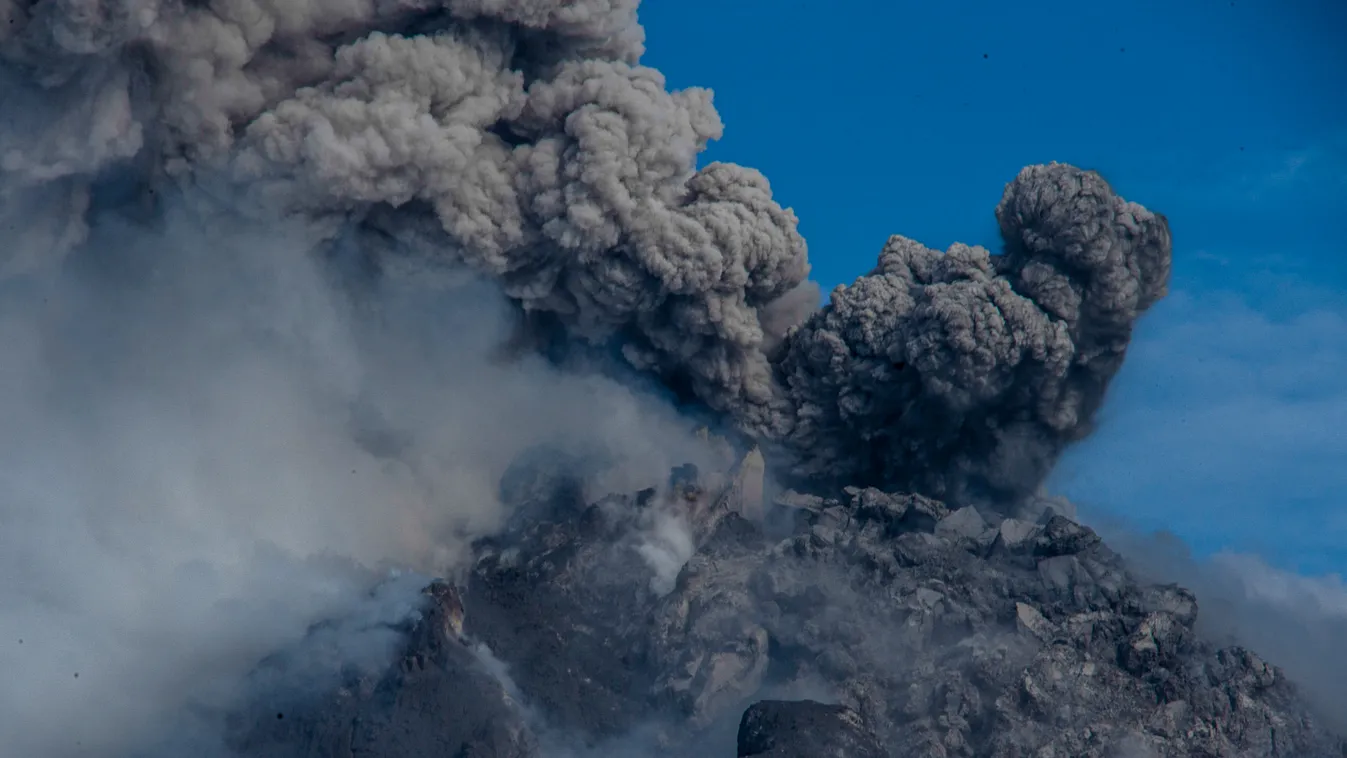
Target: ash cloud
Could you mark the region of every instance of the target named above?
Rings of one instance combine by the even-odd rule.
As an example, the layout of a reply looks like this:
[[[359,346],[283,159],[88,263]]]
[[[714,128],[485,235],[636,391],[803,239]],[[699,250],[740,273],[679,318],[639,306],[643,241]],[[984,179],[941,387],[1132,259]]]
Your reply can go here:
[[[793,213],[774,201],[767,179],[752,169],[717,162],[698,170],[697,155],[723,131],[708,90],[668,91],[661,73],[639,64],[643,37],[633,0],[483,0],[273,3],[250,0],[201,6],[169,2],[11,3],[0,53],[5,62],[6,123],[1,131],[6,217],[25,217],[23,241],[7,250],[5,270],[23,271],[80,243],[103,173],[128,166],[142,204],[167,185],[182,186],[204,211],[263,225],[285,216],[306,218],[318,247],[354,242],[366,266],[459,268],[490,279],[521,309],[574,343],[618,349],[627,361],[776,451],[776,464],[797,479],[838,479],[960,497],[1013,500],[1033,491],[1063,446],[1083,435],[1125,350],[1134,319],[1166,291],[1171,243],[1164,219],[1119,198],[1099,175],[1056,164],[1025,169],[1009,186],[997,212],[1006,246],[1003,255],[960,245],[942,254],[896,236],[881,253],[879,266],[816,313],[806,254]]]
[[[797,470],[805,475],[877,483],[948,498],[1017,502],[1036,490],[1065,446],[1087,435],[1111,377],[1120,369],[1136,318],[1166,293],[1171,247],[1167,220],[1117,196],[1099,174],[1055,164],[1025,168],[1008,186],[996,212],[1005,246],[1001,256],[958,243],[942,254],[901,236],[890,238],[874,271],[833,292],[830,304],[793,333],[779,367],[796,416],[783,444],[796,452]]]
[[[942,254],[896,236],[874,269],[819,310],[803,238],[760,172],[720,162],[698,169],[697,156],[723,129],[707,89],[668,90],[661,73],[644,66],[636,0],[235,0],[206,4],[166,0],[0,0],[0,270],[4,437],[7,467],[0,553],[14,577],[0,610],[0,627],[15,640],[67,628],[69,635],[5,649],[0,727],[25,754],[61,755],[74,739],[115,751],[181,702],[205,669],[228,674],[360,594],[363,583],[301,568],[318,555],[439,572],[453,568],[470,538],[491,532],[508,517],[495,488],[512,457],[541,441],[622,451],[603,486],[630,491],[705,453],[668,407],[596,372],[561,371],[532,355],[499,356],[513,329],[619,357],[623,364],[761,444],[781,478],[823,486],[840,480],[1013,505],[1034,491],[1062,448],[1084,434],[1125,351],[1133,321],[1166,290],[1171,240],[1164,219],[1118,197],[1098,175],[1057,164],[1028,168],[1010,183],[997,212],[1006,246],[1001,254],[959,245]],[[218,610],[237,598],[263,600],[257,611]],[[268,571],[252,556],[280,555]]]

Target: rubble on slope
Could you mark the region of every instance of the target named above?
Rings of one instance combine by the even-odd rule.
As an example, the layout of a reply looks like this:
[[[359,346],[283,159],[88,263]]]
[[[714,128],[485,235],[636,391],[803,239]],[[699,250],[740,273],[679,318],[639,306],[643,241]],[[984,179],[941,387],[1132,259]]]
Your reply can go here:
[[[738,732],[737,758],[882,758],[885,754],[876,736],[867,729],[859,715],[845,706],[825,704],[814,701],[761,701],[751,706],[744,712]]]
[[[463,606],[457,589],[441,581],[427,587],[423,614],[407,626],[402,652],[386,671],[374,673],[354,670],[339,659],[328,661],[337,681],[323,697],[289,696],[283,691],[272,691],[233,719],[230,745],[238,754],[263,758],[309,756],[327,758],[449,756],[468,758],[530,758],[538,755],[538,744],[523,715],[522,707],[462,637]],[[262,667],[286,667],[293,664],[281,656]]]
[[[762,518],[760,479],[753,466],[742,466],[727,477],[676,469],[668,488],[577,504],[564,487],[530,506],[530,519],[477,546],[478,557],[464,587],[462,630],[446,625],[443,599],[410,631],[400,664],[376,682],[346,688],[313,708],[301,726],[260,730],[311,755],[316,746],[352,745],[338,756],[549,755],[535,734],[567,735],[575,744],[599,745],[651,724],[655,734],[637,755],[814,756],[1107,757],[1125,749],[1162,756],[1345,756],[1347,743],[1319,727],[1282,673],[1245,648],[1214,648],[1194,632],[1198,603],[1182,587],[1140,584],[1090,529],[1050,510],[1031,523],[919,497],[850,487],[837,499],[785,492]],[[667,594],[651,589],[656,570],[637,549],[660,513],[680,518],[695,547]],[[512,698],[468,650],[483,643],[504,663],[523,703]]]

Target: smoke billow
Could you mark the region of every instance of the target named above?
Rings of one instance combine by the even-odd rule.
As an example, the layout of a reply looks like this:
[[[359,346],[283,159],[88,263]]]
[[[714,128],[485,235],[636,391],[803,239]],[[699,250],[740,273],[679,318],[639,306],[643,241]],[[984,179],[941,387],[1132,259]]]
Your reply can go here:
[[[782,442],[795,453],[797,471],[809,476],[875,483],[947,497],[1018,501],[1039,485],[1065,446],[1087,434],[1110,380],[1120,368],[1136,317],[1165,294],[1170,268],[1170,237],[1166,219],[1118,197],[1098,174],[1057,164],[1026,168],[1008,186],[996,212],[1005,246],[1003,256],[959,243],[943,254],[900,236],[890,238],[873,272],[834,292],[830,304],[793,333],[778,367],[795,416]]]
[[[3,46],[6,124],[0,132],[6,216],[24,230],[7,252],[4,270],[19,271],[79,244],[102,177],[113,167],[132,172],[142,203],[167,182],[184,187],[205,206],[262,223],[280,215],[306,218],[315,249],[353,241],[368,265],[463,268],[495,281],[517,305],[570,340],[619,348],[628,362],[776,448],[792,472],[955,495],[1018,496],[1032,490],[1063,445],[1082,435],[1125,349],[1133,320],[1165,291],[1170,247],[1165,220],[1117,197],[1099,175],[1060,165],[1027,169],[1010,184],[997,211],[1007,249],[1002,256],[960,245],[943,254],[894,237],[877,267],[788,337],[813,309],[805,248],[792,213],[774,202],[767,180],[751,169],[719,163],[696,169],[697,156],[723,128],[705,89],[668,92],[660,72],[638,65],[643,43],[634,1],[413,2],[8,4]]]
[[[660,73],[643,65],[637,0],[39,0],[0,0],[0,444],[4,451],[0,668],[0,730],[19,754],[114,753],[202,688],[203,670],[227,678],[340,605],[363,602],[367,571],[330,572],[317,559],[438,571],[453,567],[468,539],[491,532],[509,515],[495,488],[513,456],[542,441],[620,451],[613,486],[626,490],[704,453],[667,404],[591,372],[562,371],[532,355],[500,361],[499,346],[518,335],[604,351],[758,442],[787,479],[884,485],[953,497],[1015,502],[1035,489],[1063,446],[1084,435],[1125,350],[1135,318],[1166,291],[1170,246],[1165,219],[1118,197],[1099,175],[1056,164],[1027,169],[1009,184],[999,208],[1004,254],[959,245],[942,254],[895,236],[874,270],[819,309],[802,238],[758,171],[696,160],[723,128],[706,89],[668,90]],[[686,547],[667,538],[658,555],[675,563]]]

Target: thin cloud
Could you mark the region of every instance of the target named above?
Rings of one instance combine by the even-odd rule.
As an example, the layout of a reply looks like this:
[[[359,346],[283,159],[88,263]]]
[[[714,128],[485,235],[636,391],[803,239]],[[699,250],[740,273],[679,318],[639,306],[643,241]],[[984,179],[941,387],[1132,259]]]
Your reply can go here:
[[[1099,433],[1068,454],[1053,483],[1069,496],[1154,526],[1164,524],[1187,538],[1201,539],[1207,551],[1229,545],[1256,546],[1274,562],[1324,570],[1347,543],[1347,520],[1340,515],[1347,486],[1347,432],[1347,303],[1318,302],[1303,310],[1292,303],[1256,308],[1234,295],[1177,293],[1144,323],[1104,413]],[[1285,295],[1293,300],[1302,292],[1293,288]]]
[[[1248,165],[1236,175],[1241,193],[1246,199],[1255,201],[1264,199],[1270,195],[1300,191],[1316,187],[1347,186],[1347,133],[1333,135],[1321,142],[1296,148],[1255,152],[1249,155]]]
[[[1347,185],[1347,130],[1299,142],[1271,145],[1213,146],[1202,149],[1173,149],[1132,154],[1125,166],[1105,167],[1125,186],[1143,188],[1132,192],[1149,204],[1168,208],[1183,207],[1189,219],[1198,218],[1191,210],[1200,208],[1219,215],[1237,225],[1244,222],[1230,215],[1243,208],[1258,212],[1261,206],[1294,200],[1317,202],[1321,191],[1338,190]]]

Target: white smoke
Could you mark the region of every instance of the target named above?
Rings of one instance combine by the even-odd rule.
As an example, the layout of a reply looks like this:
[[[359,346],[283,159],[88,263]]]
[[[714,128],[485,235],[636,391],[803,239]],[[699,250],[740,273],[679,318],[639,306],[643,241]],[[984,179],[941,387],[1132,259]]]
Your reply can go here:
[[[637,550],[654,573],[650,583],[652,591],[659,595],[666,595],[674,589],[678,575],[695,552],[695,547],[691,528],[685,519],[673,514],[658,512],[653,515],[650,527],[643,534]]]
[[[368,300],[349,299],[309,250],[307,227],[203,228],[196,217],[179,208],[154,232],[117,223],[94,224],[88,252],[63,269],[9,286],[0,305],[0,622],[0,726],[7,755],[119,755],[163,738],[166,723],[186,730],[186,707],[210,711],[236,697],[241,678],[264,656],[299,639],[316,620],[362,613],[372,601],[367,591],[389,565],[431,574],[452,571],[470,539],[493,531],[506,516],[496,498],[500,475],[518,452],[541,441],[610,450],[625,478],[648,487],[693,453],[697,442],[673,411],[610,380],[559,373],[534,357],[501,363],[495,351],[512,327],[505,301],[488,285],[464,283],[448,294],[421,277],[386,279]],[[401,583],[402,600],[375,615],[388,621],[416,606],[419,582]],[[352,638],[375,657],[389,653],[389,637]]]

